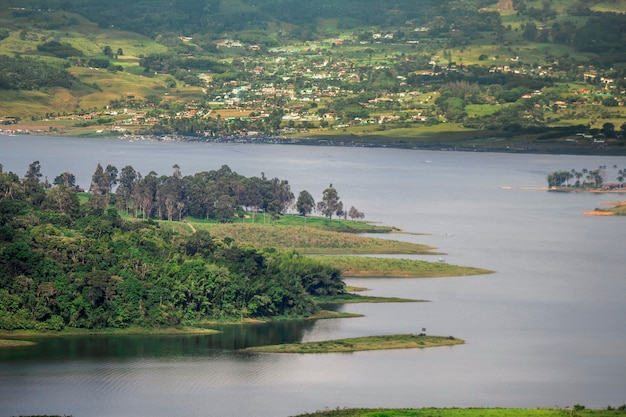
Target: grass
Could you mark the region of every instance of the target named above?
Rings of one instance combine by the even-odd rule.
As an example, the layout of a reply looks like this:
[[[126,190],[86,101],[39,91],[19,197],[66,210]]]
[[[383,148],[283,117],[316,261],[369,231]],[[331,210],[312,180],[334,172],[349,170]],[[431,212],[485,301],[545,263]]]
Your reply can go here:
[[[154,328],[133,326],[134,327],[121,328],[85,329],[69,328],[59,331],[23,330],[8,331],[6,330],[0,330],[0,337],[30,337],[53,336],[69,336],[100,335],[178,335],[201,334],[214,334],[220,332],[216,330],[197,327],[184,326],[178,327],[158,327]]]
[[[208,230],[211,235],[218,238],[231,238],[242,244],[248,244],[258,248],[273,248],[279,250],[295,250],[303,254],[314,255],[317,260],[341,270],[344,276],[353,277],[378,277],[415,278],[465,276],[492,273],[493,271],[479,268],[453,265],[442,262],[430,262],[408,259],[367,257],[347,255],[377,255],[384,254],[421,255],[435,255],[435,247],[414,243],[360,236],[349,233],[342,233],[326,229],[335,227],[340,230],[346,228],[353,230],[364,226],[370,228],[375,226],[354,222],[346,222],[319,218],[307,220],[310,225],[304,226],[293,225],[304,221],[299,216],[284,216],[279,224],[243,223],[220,224],[206,221],[168,222],[161,222],[162,227],[166,227],[183,234],[190,234],[194,230]]]
[[[583,213],[584,214],[596,216],[626,216],[626,201],[616,201],[614,202],[610,202],[602,203],[606,206],[612,206],[608,207],[596,208],[592,211]]]
[[[386,233],[399,232],[398,228],[387,226],[382,226],[374,225],[368,222],[337,219],[329,219],[325,217],[304,217],[296,215],[281,216],[277,224],[288,226],[304,226],[318,228],[325,230],[349,233]]]
[[[327,319],[346,318],[350,318],[363,317],[362,314],[351,313],[345,312],[340,312],[325,310],[320,310],[319,312],[307,317],[307,319],[312,320]]]
[[[32,346],[36,344],[34,342],[18,340],[2,339],[0,339],[0,349],[7,348],[23,347]]]
[[[464,344],[463,340],[452,337],[430,336],[425,336],[409,334],[400,334],[398,335],[372,336],[315,342],[260,346],[247,348],[248,351],[271,353],[326,353],[349,352],[377,350],[420,348],[446,346],[460,344]]]
[[[511,408],[432,408],[410,409],[341,409],[320,411],[313,413],[309,413],[293,417],[563,417],[567,416],[574,417],[617,417],[626,415],[623,409],[615,409],[599,410],[587,409],[580,405],[576,405],[571,408],[567,407],[563,408],[535,408],[531,409]]]
[[[343,304],[366,303],[383,303],[426,302],[426,300],[417,300],[394,297],[382,297],[366,296],[355,294],[348,293],[334,296],[315,297],[317,304]]]
[[[494,271],[479,268],[453,265],[442,262],[430,262],[407,259],[366,257],[332,256],[319,256],[315,258],[320,262],[330,265],[341,270],[343,275],[349,277],[384,277],[407,278],[445,277],[474,275],[494,273]]]
[[[242,244],[247,244],[260,248],[274,248],[278,250],[294,250],[306,254],[435,254],[433,246],[390,240],[373,238],[324,230],[320,228],[304,226],[298,227],[293,226],[233,223],[229,224],[194,223],[193,225],[196,230],[208,230],[212,236],[220,238],[229,237]],[[170,227],[177,231],[191,233],[189,224],[168,222],[170,223],[162,223],[164,227]]]

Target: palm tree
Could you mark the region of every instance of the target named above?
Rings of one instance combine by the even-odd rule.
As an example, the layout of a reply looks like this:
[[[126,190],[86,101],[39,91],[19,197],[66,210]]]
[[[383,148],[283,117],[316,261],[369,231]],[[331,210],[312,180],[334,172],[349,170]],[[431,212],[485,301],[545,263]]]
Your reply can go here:
[[[576,171],[575,170],[574,175],[576,179],[576,184],[574,185],[578,188],[580,188],[581,185],[580,180],[581,179],[583,175],[582,172]]]

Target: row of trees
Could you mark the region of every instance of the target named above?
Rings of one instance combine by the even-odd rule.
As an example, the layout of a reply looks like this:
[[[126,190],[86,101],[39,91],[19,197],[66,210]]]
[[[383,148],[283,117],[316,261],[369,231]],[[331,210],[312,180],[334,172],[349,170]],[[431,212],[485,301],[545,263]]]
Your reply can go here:
[[[179,166],[174,164],[172,176],[158,176],[153,170],[144,176],[130,165],[118,170],[115,166],[98,164],[91,180],[89,206],[95,210],[106,210],[112,202],[125,214],[144,219],[181,220],[186,216],[229,222],[248,212],[262,212],[277,216],[294,207],[300,215],[307,216],[316,211],[331,219],[335,216],[362,220],[366,215],[352,206],[346,211],[336,189],[331,184],[323,191],[321,200],[317,202],[307,190],[300,191],[296,201],[288,181],[277,178],[268,179],[263,172],[260,177],[245,177],[233,171],[225,164],[219,169],[183,177]],[[76,193],[81,190],[76,183],[76,176],[70,172],[64,172],[55,177],[52,184],[41,182],[41,167],[38,160],[29,165],[24,184],[17,186],[21,190],[30,190],[26,198],[31,202],[41,202],[45,200],[50,207],[63,213],[76,213],[79,209]],[[9,198],[17,195],[14,187],[17,177],[13,177],[14,185],[5,185]]]
[[[35,90],[46,87],[63,87],[70,88],[76,81],[75,77],[70,74],[66,69],[43,61],[27,58],[16,58],[0,55],[0,89],[15,90]]]
[[[192,324],[201,320],[237,317],[306,316],[319,309],[311,296],[343,293],[344,285],[339,271],[295,253],[279,253],[271,249],[261,250],[239,245],[231,239],[218,240],[203,229],[188,237],[161,228],[154,221],[123,221],[114,205],[103,204],[108,187],[115,182],[112,169],[97,169],[89,202],[81,205],[72,175],[60,174],[48,190],[42,181],[39,163],[32,163],[23,179],[12,172],[3,172],[0,164],[0,329],[61,329],[65,327],[88,328]]]
[[[174,220],[181,220],[186,216],[223,221],[227,222],[242,216],[247,212],[262,212],[277,216],[283,214],[294,205],[300,215],[306,216],[316,211],[331,219],[334,215],[361,219],[364,215],[352,206],[349,212],[345,212],[337,191],[331,184],[323,193],[321,200],[317,202],[307,190],[301,191],[296,202],[288,181],[277,178],[268,179],[263,172],[260,177],[245,177],[233,171],[226,164],[217,170],[197,173],[191,176],[183,176],[178,165],[173,166],[174,172],[169,176],[158,176],[153,170],[144,176],[131,166],[127,166],[118,171],[116,167],[109,165],[105,169],[99,163],[92,177],[90,191],[92,195],[90,203],[94,209],[105,209],[114,197],[118,209],[135,217]],[[55,178],[54,184],[63,184],[69,187],[75,186],[73,174],[66,172]]]
[[[618,169],[616,179],[618,183],[607,183],[606,165],[602,165],[595,169],[589,169],[585,168],[579,171],[575,169],[567,170],[560,170],[549,173],[547,177],[548,187],[564,187],[596,189],[601,189],[604,187],[615,187],[622,188],[624,180],[626,177],[626,169]],[[617,165],[612,167],[617,170]]]

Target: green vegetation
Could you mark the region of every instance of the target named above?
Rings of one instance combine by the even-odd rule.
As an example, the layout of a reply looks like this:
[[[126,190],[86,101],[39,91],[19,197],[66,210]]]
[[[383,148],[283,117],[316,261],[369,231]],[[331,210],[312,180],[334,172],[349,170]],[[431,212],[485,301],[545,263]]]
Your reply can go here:
[[[125,221],[111,204],[109,191],[115,168],[110,166],[97,168],[90,188],[92,195],[86,204],[80,205],[72,175],[62,174],[55,178],[55,186],[49,188],[42,182],[39,163],[33,161],[23,179],[11,172],[0,172],[0,330],[61,330],[67,328],[85,328],[89,329],[194,325],[202,320],[236,318],[304,317],[320,310],[313,297],[338,294],[345,291],[340,271],[293,252],[278,252],[273,249],[259,250],[245,244],[239,245],[232,239],[217,239],[202,229],[190,236],[182,236],[160,227],[153,221]]]
[[[580,172],[575,169],[567,170],[560,170],[549,173],[547,177],[548,187],[562,191],[578,191],[582,190],[593,191],[626,191],[624,188],[624,179],[626,176],[626,169],[618,169],[616,165],[612,167],[612,171],[616,171],[615,177],[616,181],[610,181],[607,172],[611,167],[607,169],[607,165],[602,165],[595,169],[591,169],[583,168]]]
[[[362,317],[363,315],[359,314],[344,312],[339,312],[324,310],[318,312],[306,318],[312,320],[325,319],[348,318]]]
[[[346,292],[346,293],[333,296],[320,296],[315,298],[318,303],[322,305],[331,304],[341,304],[364,303],[393,303],[416,302],[423,302],[427,300],[418,300],[395,297],[382,297],[368,296]],[[349,291],[348,287],[345,291]]]
[[[28,341],[16,340],[0,339],[0,349],[7,348],[19,348],[36,345],[34,344],[36,343]]]
[[[242,177],[225,166],[217,170],[183,177],[175,164],[173,176],[141,175],[128,165],[120,171],[112,165],[96,167],[88,194],[80,193],[71,172],[60,173],[51,183],[41,181],[41,165],[36,161],[30,164],[24,178],[0,169],[0,329],[14,331],[35,330],[118,329],[133,332],[138,328],[154,331],[161,327],[182,328],[212,321],[239,321],[286,317],[307,317],[319,312],[321,302],[381,302],[377,298],[347,295],[341,274],[377,276],[445,276],[487,273],[491,271],[428,262],[393,259],[303,256],[296,249],[306,253],[431,253],[432,247],[353,235],[329,230],[330,220],[314,222],[315,227],[290,225],[294,217],[281,224],[281,214],[294,198],[287,180]],[[363,223],[335,220],[341,230],[363,230]],[[207,221],[182,221],[188,213],[206,215]],[[265,214],[260,217],[269,224],[254,224],[259,206]],[[255,207],[252,211],[242,209],[245,205]],[[393,302],[410,300],[386,299]],[[116,183],[116,193],[110,193]]]
[[[0,118],[8,132],[65,135],[143,135],[183,137],[192,140],[281,142],[518,152],[626,153],[625,77],[626,49],[616,29],[624,26],[624,1],[574,1],[420,0],[418,7],[410,0],[397,1],[392,8],[374,0],[320,1],[308,5],[295,0],[230,0],[197,2],[152,0],[123,3],[119,0],[97,5],[85,0],[49,0],[43,8],[37,1],[27,0],[0,6],[0,97]],[[305,216],[312,207],[304,194],[298,211]],[[318,207],[325,216],[336,216],[335,210]]]
[[[463,340],[454,338],[453,336],[446,337],[406,334],[398,335],[372,336],[325,341],[262,346],[246,348],[249,351],[273,353],[316,353],[349,352],[373,350],[419,348],[446,346],[464,344]]]
[[[321,411],[313,413],[308,413],[297,417],[396,417],[560,417],[564,416],[585,417],[618,417],[626,415],[624,406],[615,407],[609,407],[605,410],[600,410],[588,409],[585,407],[577,404],[572,407],[555,408],[518,409],[496,408],[445,408],[441,409],[435,408],[409,409],[341,409]]]
[[[223,238],[230,237],[240,242],[244,242],[260,248],[272,247],[283,250],[295,250],[302,253],[311,254],[435,254],[433,246],[383,239],[378,239],[350,234],[324,230],[318,228],[300,227],[296,229],[292,226],[232,223],[228,224],[193,225],[199,230],[205,227],[214,236]]]
[[[0,74],[0,90],[36,90],[45,87],[63,87],[70,88],[75,80],[67,70],[45,62],[27,58],[12,58],[5,56],[0,56],[0,66],[3,70]]]
[[[477,268],[452,265],[442,262],[429,262],[406,259],[367,257],[358,257],[333,256],[329,257],[315,257],[319,262],[340,270],[344,276],[353,277],[387,277],[410,278],[441,277],[460,276],[484,274],[492,273],[493,271]]]
[[[565,415],[577,417],[620,417],[624,415],[624,406],[614,407],[609,406],[606,410],[590,409],[578,404],[572,407],[556,408],[517,409],[509,408],[433,408],[411,409],[351,409],[347,408],[321,411],[303,414],[295,417],[561,417]],[[31,416],[35,417],[59,417],[57,416]]]
[[[323,217],[315,217],[286,215],[280,217],[276,223],[277,225],[298,226],[304,226],[312,228],[317,228],[325,230],[346,233],[388,233],[401,232],[396,227],[376,225],[363,221],[359,221],[336,219],[330,219]],[[259,220],[258,223],[264,223],[264,220]]]
[[[585,212],[583,214],[595,216],[626,216],[626,201],[618,201],[614,202],[608,202],[604,203],[604,206],[611,206],[609,207],[605,207],[595,208],[593,211]]]

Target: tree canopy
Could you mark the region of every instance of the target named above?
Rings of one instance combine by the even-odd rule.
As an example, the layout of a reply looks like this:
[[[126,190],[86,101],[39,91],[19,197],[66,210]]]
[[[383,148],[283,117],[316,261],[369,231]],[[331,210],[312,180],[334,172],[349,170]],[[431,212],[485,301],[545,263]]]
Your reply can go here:
[[[322,199],[317,205],[318,211],[328,218],[332,218],[333,214],[339,216],[343,214],[343,204],[341,201],[336,189],[335,189],[331,183],[323,192]]]
[[[177,201],[168,204],[169,196],[180,197],[185,181],[176,169],[171,177],[158,178],[155,172],[142,176],[130,167],[122,168],[116,195],[118,207],[125,211],[128,204],[146,217],[146,221],[123,219],[112,202],[80,204],[71,173],[60,174],[54,185],[41,183],[37,174],[40,164],[32,163],[24,179],[12,172],[0,172],[0,329],[43,329],[125,327],[132,325],[149,326],[177,326],[211,319],[310,315],[319,309],[311,295],[331,295],[344,292],[344,284],[339,271],[293,252],[281,253],[271,249],[261,250],[238,244],[231,239],[217,239],[201,229],[190,236],[183,236],[161,227],[146,216],[164,210],[160,215],[166,217],[171,204],[173,210],[182,210]],[[229,193],[237,188],[233,178],[244,179],[223,166],[221,170],[190,176],[188,185],[197,188],[219,189],[217,200],[243,198],[243,194]],[[113,184],[111,173],[116,171],[99,165],[94,174],[91,199],[97,198]],[[262,204],[265,187],[272,196],[272,186],[284,182],[258,179],[258,202]],[[205,204],[217,210],[215,203]],[[193,178],[205,178],[194,183]]]

